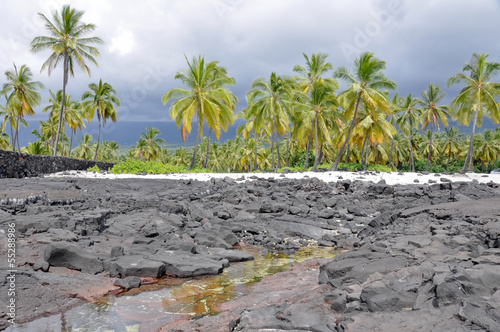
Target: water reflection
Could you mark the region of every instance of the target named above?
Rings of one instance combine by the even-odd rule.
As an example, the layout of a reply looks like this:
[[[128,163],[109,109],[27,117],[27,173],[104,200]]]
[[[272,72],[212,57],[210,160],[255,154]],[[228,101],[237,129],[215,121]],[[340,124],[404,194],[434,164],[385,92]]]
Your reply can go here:
[[[185,279],[167,278],[154,285],[146,285],[138,289],[134,289],[119,296],[109,296],[70,310],[64,314],[40,319],[27,324],[11,327],[6,331],[58,331],[65,332],[88,331],[125,331],[129,332],[154,330],[166,324],[183,317],[193,317],[216,314],[218,305],[248,293],[248,288],[266,276],[286,271],[296,263],[312,258],[321,258],[334,257],[337,253],[331,248],[304,247],[295,254],[290,256],[284,253],[269,253],[259,248],[246,248],[255,256],[256,260],[240,263],[234,263],[221,274],[216,276],[209,276]]]

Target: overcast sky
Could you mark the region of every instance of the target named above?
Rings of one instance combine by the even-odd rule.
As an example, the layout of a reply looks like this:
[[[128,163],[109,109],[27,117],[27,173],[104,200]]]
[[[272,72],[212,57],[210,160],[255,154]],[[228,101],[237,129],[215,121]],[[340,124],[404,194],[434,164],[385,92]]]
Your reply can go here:
[[[398,83],[399,95],[411,93],[418,95],[432,82],[441,85],[448,93],[448,102],[458,90],[446,88],[446,79],[454,73],[459,72],[474,52],[490,53],[489,61],[500,61],[500,0],[443,0],[425,1],[379,0],[172,0],[165,1],[155,0],[72,0],[71,5],[76,9],[85,11],[82,21],[98,25],[94,35],[101,37],[106,43],[100,47],[99,67],[91,67],[90,79],[77,69],[75,77],[70,79],[67,89],[72,96],[79,98],[90,82],[98,82],[100,78],[114,86],[122,103],[118,113],[118,121],[133,121],[142,120],[169,121],[168,109],[162,105],[161,98],[166,90],[183,85],[174,78],[175,72],[186,69],[185,54],[189,59],[200,54],[207,60],[218,60],[236,80],[236,86],[231,88],[240,101],[237,110],[245,106],[245,94],[256,77],[268,77],[273,70],[280,75],[293,75],[293,65],[304,64],[302,53],[310,54],[320,52],[329,54],[328,60],[336,67],[345,66],[352,68],[353,59],[362,52],[369,51],[387,63],[386,75]],[[29,53],[29,44],[34,37],[48,34],[36,14],[42,12],[48,15],[55,9],[60,10],[67,0],[17,0],[4,2],[0,14],[0,84],[5,83],[4,72],[13,68],[14,61],[17,65],[27,64],[35,74],[35,79],[45,83],[44,104],[49,90],[62,89],[62,65],[49,77],[46,71],[40,73],[41,64],[49,57],[50,51],[33,54]]]

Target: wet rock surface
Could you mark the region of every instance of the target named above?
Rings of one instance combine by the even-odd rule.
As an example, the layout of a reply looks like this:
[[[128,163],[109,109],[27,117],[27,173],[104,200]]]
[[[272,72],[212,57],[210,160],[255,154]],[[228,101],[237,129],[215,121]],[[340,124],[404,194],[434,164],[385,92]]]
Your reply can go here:
[[[137,287],[140,278],[157,278],[167,275],[183,277],[218,273],[231,262],[251,259],[249,255],[233,249],[239,243],[264,246],[270,250],[293,251],[304,245],[315,244],[350,250],[332,261],[317,261],[268,278],[280,281],[257,283],[250,294],[221,306],[221,315],[174,323],[163,331],[219,330],[238,331],[279,330],[332,331],[401,330],[500,330],[499,264],[500,260],[500,196],[495,184],[447,182],[429,184],[401,185],[344,180],[327,183],[316,179],[290,180],[277,175],[277,179],[250,178],[240,184],[229,178],[207,182],[135,179],[108,180],[62,178],[3,179],[0,189],[0,222],[3,230],[7,223],[16,222],[18,276],[24,279],[17,295],[20,299],[17,314],[20,322],[63,311],[72,306],[106,293]],[[33,297],[57,298],[56,303],[29,301]],[[6,235],[0,234],[2,250],[6,248]],[[5,321],[6,313],[0,311],[0,323]]]

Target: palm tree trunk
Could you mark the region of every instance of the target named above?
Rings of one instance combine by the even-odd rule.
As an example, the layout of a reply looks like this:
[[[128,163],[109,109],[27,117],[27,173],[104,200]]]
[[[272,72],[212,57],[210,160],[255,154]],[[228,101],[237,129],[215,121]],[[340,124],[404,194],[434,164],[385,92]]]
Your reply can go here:
[[[391,145],[390,154],[389,166],[391,169],[392,171],[392,161],[393,155],[394,139],[394,135],[391,141]]]
[[[68,54],[65,54],[63,68],[64,66],[63,73],[64,71],[63,78],[62,100],[61,107],[61,109],[59,115],[59,121],[58,128],[55,141],[55,145],[53,151],[53,156],[57,156],[57,151],[62,124],[63,113],[65,105],[65,91],[68,80],[68,64],[69,66],[68,59]]]
[[[276,164],[278,169],[281,168],[281,159],[279,145],[279,135],[277,127],[277,121],[275,116],[274,121],[275,121],[276,135],[276,146],[277,158],[277,162]]]
[[[429,149],[427,159],[426,171],[430,170],[429,169],[430,160],[431,156],[432,146],[432,141],[433,127],[431,124],[430,134]]]
[[[362,168],[365,169],[365,152],[364,154],[365,150],[366,144],[368,137],[368,133],[367,135],[366,133],[365,138],[363,142],[361,153],[361,158]]]
[[[367,168],[368,159],[370,151],[371,146],[369,140],[368,143],[366,147],[365,148],[365,165],[363,166],[363,170],[366,170]]]
[[[197,125],[198,127],[197,132],[196,141],[194,149],[191,163],[188,169],[188,171],[192,170],[194,167],[196,159],[196,155],[200,137],[201,127],[200,110],[198,106],[197,113],[197,119],[198,123]]]
[[[345,141],[338,154],[334,163],[330,169],[330,171],[336,171],[338,167],[338,165],[347,145],[350,139],[351,134],[356,121],[359,106],[361,98],[361,94],[362,93],[358,92],[354,115],[353,116],[352,122],[349,129],[348,134]]]
[[[310,147],[312,140],[313,131],[312,130],[309,136],[306,151],[306,155],[304,165],[304,169],[307,170],[309,166],[309,159]]]
[[[286,167],[289,167],[289,156],[290,152],[289,145],[289,140],[291,139],[287,138],[286,145],[287,152],[286,159]]]
[[[257,170],[257,147],[258,143],[257,134],[256,130],[254,130],[254,135],[255,139],[254,146],[255,153],[254,166],[254,170]]]
[[[19,145],[19,139],[18,135],[19,129],[20,115],[18,115],[17,118],[15,133],[15,135],[13,147],[13,151],[15,151],[15,145],[17,142],[19,152],[20,152]]]
[[[414,164],[413,156],[412,141],[412,125],[410,120],[408,118],[409,126],[409,133],[408,137],[409,141],[410,161],[409,159],[410,167],[410,172],[414,172],[415,171]]]
[[[317,163],[321,164],[322,162],[323,154],[323,150],[324,142],[325,138],[323,134],[323,139],[320,146],[319,158],[319,162]]]
[[[452,154],[449,154],[447,159],[446,168],[445,167],[447,173],[448,170],[449,164],[449,163],[451,155]]]
[[[72,129],[71,131],[70,145],[69,150],[68,157],[72,158],[71,157],[72,147],[73,135],[74,133]]]
[[[470,141],[469,147],[464,164],[462,168],[459,172],[461,174],[465,174],[468,165],[468,170],[469,172],[473,172],[473,148],[475,131],[477,122],[478,112],[476,111],[474,115],[473,126]]]
[[[350,149],[350,145],[347,146],[347,147],[345,159],[345,163],[348,164],[349,162]]]
[[[274,131],[272,132],[271,143],[271,147],[272,163],[272,167],[270,168],[274,169],[275,162],[274,153],[274,143],[275,139],[274,135],[275,135]]]
[[[204,162],[203,167],[206,168],[208,167],[209,153],[210,140],[211,134],[212,129],[210,128],[209,127],[209,132],[207,140],[207,144],[206,157]]]
[[[319,163],[319,145],[317,131],[317,116],[316,114],[314,126],[315,142],[315,159],[314,164],[312,170],[316,170]]]
[[[101,109],[97,108],[98,123],[99,125],[98,136],[96,148],[93,161],[94,160],[95,162],[97,157],[100,141],[101,125],[101,117],[100,110]]]
[[[10,134],[11,142],[13,150],[14,152],[15,142],[15,136],[13,131],[14,129],[12,123],[10,123]]]

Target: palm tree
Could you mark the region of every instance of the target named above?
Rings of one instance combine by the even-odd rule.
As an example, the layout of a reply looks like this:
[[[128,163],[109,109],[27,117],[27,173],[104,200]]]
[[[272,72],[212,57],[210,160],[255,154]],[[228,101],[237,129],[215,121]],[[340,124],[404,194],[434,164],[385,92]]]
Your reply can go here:
[[[102,82],[101,78],[98,84],[91,83],[88,87],[91,89],[82,94],[82,104],[87,114],[87,120],[91,122],[96,112],[99,124],[98,136],[96,148],[94,156],[94,161],[96,160],[100,141],[101,127],[104,128],[107,119],[110,119],[114,122],[116,122],[117,111],[115,106],[120,106],[120,100],[115,96],[116,92],[110,84]]]
[[[23,65],[18,69],[14,63],[14,70],[5,72],[7,83],[4,84],[0,94],[5,94],[7,99],[5,108],[11,111],[13,119],[15,116],[15,135],[13,139],[13,151],[15,147],[16,140],[20,151],[18,131],[19,133],[19,124],[26,115],[35,115],[33,108],[40,104],[41,96],[37,89],[43,89],[44,85],[40,82],[36,81],[32,81],[33,75],[29,67]]]
[[[420,115],[420,109],[416,108],[419,99],[413,98],[410,93],[406,98],[400,98],[396,109],[401,113],[398,119],[397,118],[397,123],[402,131],[406,134],[408,138],[409,156],[409,168],[410,172],[415,172],[413,149],[413,140],[412,136],[415,128],[419,129],[418,128],[420,123],[422,119]]]
[[[33,143],[29,143],[29,145],[28,146],[23,148],[22,151],[24,153],[38,155],[49,155],[50,153],[49,149],[46,147],[42,141],[36,141]]]
[[[437,143],[433,137],[434,134],[433,134],[431,130],[427,130],[423,136],[423,140],[419,143],[419,150],[421,151],[421,155],[433,156],[438,155],[439,152]],[[428,171],[428,166],[426,166],[426,170]]]
[[[4,132],[0,132],[0,149],[7,149],[9,146],[9,142],[10,138],[8,134]]]
[[[10,125],[10,134],[9,139],[12,138],[12,143],[14,143],[13,140],[14,136],[13,134],[13,130],[16,126],[16,116],[14,110],[11,108],[7,108],[4,106],[0,105],[0,116],[3,117],[2,123],[0,127],[0,132],[4,132],[7,124],[8,122]],[[5,101],[7,101],[7,96],[4,92],[0,94],[5,98]],[[6,136],[4,135],[3,140]]]
[[[92,136],[88,134],[84,134],[81,140],[78,140],[80,143],[74,150],[75,157],[81,159],[90,160],[92,155],[93,146],[92,141]]]
[[[452,106],[456,108],[455,118],[463,124],[469,125],[471,118],[473,119],[472,132],[468,151],[465,160],[464,165],[460,171],[462,174],[468,171],[473,173],[474,144],[474,140],[476,125],[480,127],[482,122],[483,115],[485,115],[495,122],[500,122],[500,106],[494,97],[500,94],[500,83],[490,81],[500,70],[500,63],[486,61],[489,54],[473,53],[472,57],[469,62],[465,64],[462,70],[464,72],[469,72],[469,77],[464,73],[457,73],[448,79],[448,86],[461,83],[465,84],[457,97],[452,102]]]
[[[446,157],[447,155],[446,171],[448,171],[449,164],[450,158],[454,157],[460,153],[463,140],[463,134],[459,133],[459,130],[455,127],[451,127],[449,128],[445,128],[445,132],[443,133],[442,140],[442,152]]]
[[[349,141],[353,129],[358,120],[358,112],[361,102],[369,112],[378,108],[387,114],[391,113],[390,103],[386,94],[378,90],[382,88],[387,89],[395,89],[396,83],[388,79],[382,72],[385,68],[386,64],[385,62],[374,57],[372,53],[367,52],[360,55],[355,61],[355,71],[352,75],[346,67],[339,67],[335,73],[335,77],[339,78],[349,83],[349,87],[338,96],[339,103],[347,114],[352,114],[352,120],[345,141],[340,150],[334,163],[330,170],[337,170],[340,160]]]
[[[99,151],[100,156],[98,156],[99,160],[105,161],[108,162],[115,162],[117,158],[117,154],[120,148],[120,146],[114,141],[103,141],[101,148]]]
[[[141,134],[139,141],[137,145],[138,148],[141,152],[142,157],[149,161],[156,158],[161,150],[160,144],[165,145],[165,141],[161,138],[156,138],[160,135],[160,131],[156,128],[152,127],[146,127],[146,131]]]
[[[81,22],[84,12],[73,9],[68,5],[64,5],[60,13],[57,11],[52,12],[52,21],[47,18],[44,14],[39,13],[39,15],[45,23],[46,28],[50,34],[49,36],[43,36],[35,37],[31,43],[31,51],[36,53],[48,49],[53,51],[49,57],[42,66],[41,71],[48,67],[49,77],[52,70],[56,68],[57,64],[63,62],[63,78],[62,99],[63,101],[59,115],[59,124],[55,141],[56,141],[53,155],[57,155],[57,148],[62,125],[62,121],[66,89],[68,79],[68,75],[74,76],[73,65],[75,63],[90,77],[90,71],[86,61],[93,63],[97,66],[95,57],[99,56],[99,50],[92,44],[103,44],[102,38],[96,37],[88,37],[87,35],[95,30],[96,26],[93,24],[86,24]]]
[[[169,110],[171,119],[175,119],[178,128],[181,128],[181,134],[184,141],[186,137],[191,131],[191,123],[196,117],[198,127],[195,146],[189,170],[193,168],[195,164],[198,146],[200,139],[203,135],[203,124],[205,120],[216,136],[219,140],[221,129],[228,123],[232,123],[234,113],[234,109],[237,99],[225,86],[235,84],[235,80],[228,76],[225,68],[218,66],[218,62],[214,61],[206,63],[204,57],[199,56],[190,63],[186,58],[189,69],[187,72],[178,71],[174,78],[181,80],[189,89],[176,88],[169,90],[163,95],[162,101],[165,106],[171,99],[179,99],[172,103]]]
[[[63,103],[62,97],[63,95],[62,90],[58,90],[55,94],[52,90],[49,90],[50,96],[46,99],[50,104],[43,108],[42,113],[44,113],[50,110],[49,119],[51,126],[47,126],[46,129],[50,129],[52,136],[52,148],[55,149],[55,134],[57,133],[57,129],[52,128],[53,123],[58,129],[59,113],[62,104],[64,104],[62,121],[63,120],[61,137],[63,141],[66,136],[66,123],[72,132],[70,142],[68,156],[71,156],[73,136],[77,129],[81,130],[82,126],[85,127],[83,115],[80,103],[75,100],[71,99],[71,95],[65,95],[65,100]],[[64,145],[62,145],[61,155],[64,155]]]
[[[366,142],[371,146],[372,144],[377,150],[377,157],[382,153],[388,155],[390,155],[378,148],[383,142],[386,137],[391,138],[396,134],[396,130],[394,126],[385,118],[386,115],[383,111],[377,110],[366,115],[358,124],[356,128],[357,132],[361,133],[360,137],[364,137]],[[366,165],[368,161],[366,156],[369,153],[368,146],[366,146],[364,161],[362,160],[363,169],[366,169]],[[362,150],[362,157],[363,155],[363,148]]]
[[[438,106],[438,103],[445,97],[446,93],[442,91],[440,87],[430,83],[428,86],[427,90],[423,91],[421,95],[422,99],[418,99],[417,103],[423,106],[421,115],[422,117],[423,129],[426,129],[430,124],[430,140],[431,138],[430,146],[432,146],[433,130],[435,126],[438,130],[440,129],[439,122],[442,122],[445,127],[447,127],[448,123],[447,119],[449,115],[449,107],[445,105]],[[429,166],[431,155],[432,148],[428,150],[426,170],[427,172],[429,170]]]
[[[312,84],[309,94],[305,96],[305,103],[299,103],[299,112],[302,116],[299,127],[299,136],[308,137],[306,156],[306,163],[303,168],[307,168],[309,153],[309,148],[313,138],[315,142],[315,158],[313,170],[317,169],[319,163],[320,153],[320,141],[324,141],[323,136],[329,144],[332,144],[332,137],[334,132],[338,132],[341,123],[335,120],[339,118],[335,111],[338,104],[335,92],[337,85],[318,80]],[[304,131],[308,131],[308,133],[300,133]]]
[[[249,139],[250,134],[253,134],[254,138],[253,140],[254,156],[253,171],[258,169],[257,162],[258,164],[258,146],[260,142],[263,135],[269,135],[269,128],[268,126],[259,127],[258,128],[254,112],[256,110],[249,104],[247,108],[244,108],[239,114],[238,112],[237,118],[242,118],[248,121],[244,124],[240,125],[237,129],[236,133],[239,137],[240,134],[245,140]]]
[[[64,114],[66,124],[67,124],[71,131],[70,145],[69,147],[68,156],[71,157],[73,138],[74,134],[76,134],[77,130],[82,130],[82,125],[85,129],[85,125],[83,111],[81,104],[75,101],[71,101],[68,112]]]
[[[322,76],[333,69],[332,63],[326,62],[328,55],[322,53],[312,54],[310,59],[304,52],[303,55],[306,61],[306,66],[304,67],[300,65],[295,65],[292,71],[296,72],[302,76],[301,78],[298,78],[298,83],[303,93],[308,94],[311,88],[315,81],[320,80],[327,80],[326,84],[331,83],[336,86],[337,84],[335,80],[331,78],[323,79]]]
[[[475,152],[477,156],[477,159],[481,160],[482,168],[482,172],[485,172],[485,163],[487,163],[488,167],[496,160],[498,155],[500,152],[500,145],[494,134],[491,129],[486,129],[483,134],[476,135],[475,140]]]
[[[271,129],[272,139],[271,143],[272,157],[272,166],[274,169],[274,147],[276,147],[277,155],[277,168],[281,168],[281,161],[280,150],[278,149],[277,136],[283,136],[289,129],[289,120],[290,98],[292,94],[292,90],[295,85],[293,79],[278,76],[273,72],[268,81],[260,78],[255,80],[252,84],[251,89],[247,94],[247,99],[252,107],[255,118],[255,124],[257,128],[264,127],[267,123]]]
[[[301,75],[297,80],[302,95],[307,103],[319,103],[318,99],[321,95],[326,96],[321,90],[329,90],[328,94],[332,94],[336,98],[333,91],[339,88],[338,82],[332,78],[322,78],[322,76],[333,69],[332,63],[326,62],[328,55],[322,53],[312,54],[311,59],[303,52],[306,63],[305,67],[298,65],[294,66],[293,70]],[[307,138],[306,149],[306,155],[304,168],[308,168],[310,147],[313,139],[313,133],[315,133],[316,150],[315,157],[315,165],[312,169],[316,169],[320,158],[320,153],[318,148],[317,127],[317,114],[319,110],[314,104],[309,107],[299,107],[293,112],[296,113],[292,117],[294,124],[294,129],[297,128],[296,133],[298,138],[302,142],[303,138]],[[320,136],[320,140],[324,135],[330,145],[331,143],[331,132],[323,132]],[[340,125],[340,123],[332,122],[322,116],[325,123],[324,128],[327,128],[326,124],[329,123]],[[336,99],[333,105],[338,106]],[[315,96],[311,96],[311,92],[315,92]],[[337,128],[338,126],[332,127]]]

